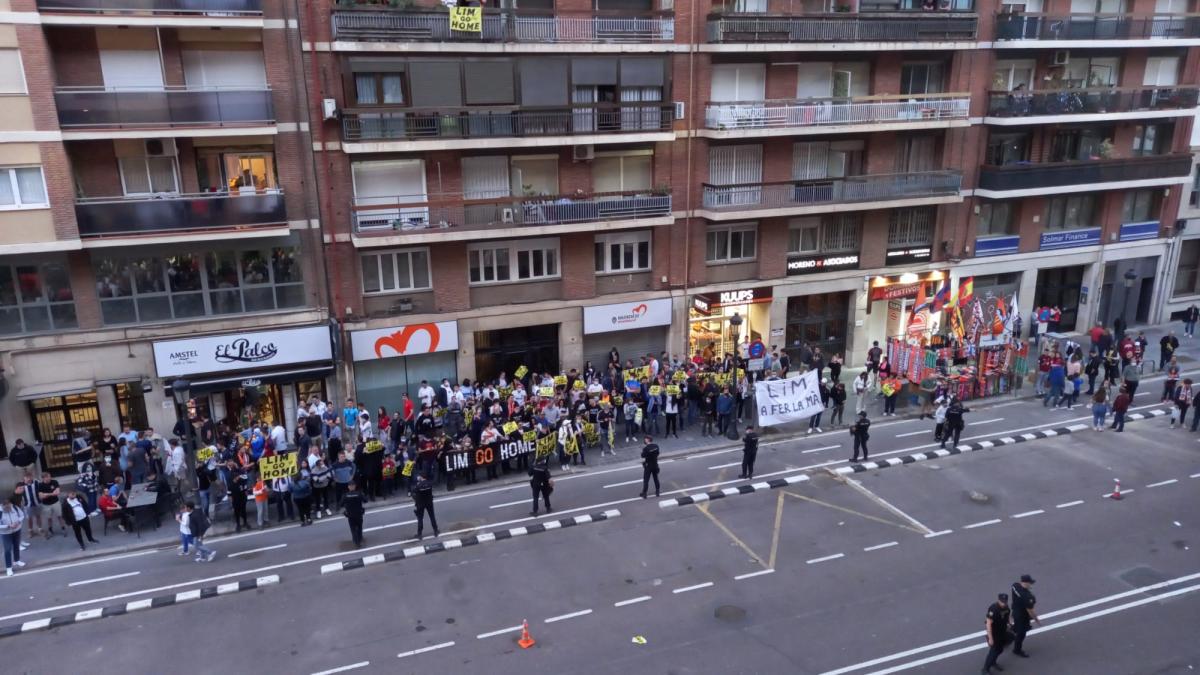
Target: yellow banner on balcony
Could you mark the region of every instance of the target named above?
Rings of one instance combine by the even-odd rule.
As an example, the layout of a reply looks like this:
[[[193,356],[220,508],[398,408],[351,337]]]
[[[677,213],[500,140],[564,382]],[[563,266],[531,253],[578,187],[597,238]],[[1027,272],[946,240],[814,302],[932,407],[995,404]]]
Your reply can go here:
[[[452,31],[478,33],[482,33],[482,7],[456,7],[449,7],[450,27]]]

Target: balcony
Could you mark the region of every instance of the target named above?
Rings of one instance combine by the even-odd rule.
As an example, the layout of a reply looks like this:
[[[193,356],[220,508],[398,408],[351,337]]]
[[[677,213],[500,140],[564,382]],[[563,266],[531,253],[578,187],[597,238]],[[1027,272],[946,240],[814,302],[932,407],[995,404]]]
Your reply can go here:
[[[570,106],[558,108],[514,108],[496,109],[476,108],[379,110],[365,109],[348,109],[343,111],[343,138],[346,143],[401,141],[451,141],[450,147],[471,148],[513,145],[509,142],[487,142],[496,139],[545,139],[552,137],[577,137],[604,136],[596,142],[620,142],[623,134],[635,135],[630,141],[667,140],[674,138],[642,138],[646,134],[670,134],[674,111],[672,105],[632,103],[618,106]],[[397,147],[390,150],[421,149],[419,145],[411,148]],[[533,140],[530,145],[545,144]]]
[[[975,41],[979,20],[974,14],[959,12],[914,12],[872,13],[846,13],[791,16],[737,15],[710,16],[708,22],[708,42],[717,44],[746,43],[760,44],[777,43],[787,51],[800,51],[786,43],[949,43],[946,48],[959,48],[962,41]]]
[[[627,192],[464,200],[460,195],[408,196],[357,198],[352,207],[355,231],[360,244],[369,246],[390,245],[398,239],[408,243],[425,241],[473,240],[481,238],[528,236],[670,224],[673,220],[671,195],[653,191],[631,191]]]
[[[1192,160],[1191,155],[1168,155],[1045,163],[1023,163],[1000,166],[981,166],[977,194],[985,197],[1006,195],[985,194],[1013,191],[1032,191],[1028,194],[1057,194],[1065,191],[1058,188],[1077,186],[1079,190],[1064,190],[1071,192],[1127,187],[1114,183],[1137,182],[1129,188],[1184,183],[1191,172]]]
[[[37,8],[41,12],[98,13],[115,13],[126,17],[130,14],[175,14],[198,15],[210,14],[225,15],[262,15],[262,0],[37,0]]]
[[[141,129],[267,126],[274,124],[272,93],[268,88],[255,89],[212,87],[197,88],[177,87],[139,89],[125,88],[114,90],[103,87],[60,87],[54,90],[60,125],[64,130],[84,129],[121,130]]]
[[[497,43],[538,43],[545,44],[600,43],[630,44],[643,43],[669,43],[674,41],[674,12],[657,12],[644,14],[607,12],[543,13],[533,10],[484,9],[481,33],[451,31],[447,12],[442,9],[389,10],[376,8],[352,9],[338,8],[332,14],[332,28],[335,41]]]
[[[221,239],[246,230],[259,230],[271,225],[288,228],[283,193],[276,191],[238,195],[227,193],[211,193],[152,196],[141,198],[77,198],[75,207],[79,233],[82,238],[125,238],[133,236],[195,235],[219,233]]]
[[[1113,88],[1016,91],[989,91],[987,123],[1014,125],[1055,119],[1040,120],[1035,118],[1057,118],[1061,116],[1071,117],[1071,121],[1098,121],[1128,118],[1185,116],[1192,114],[1198,103],[1198,88],[1194,86],[1174,86],[1170,87],[1147,87],[1120,89]]]
[[[728,185],[703,184],[703,208],[716,214],[730,213],[737,218],[741,212],[775,210],[781,215],[827,212],[832,204],[838,209],[856,210],[845,206],[857,204],[863,209],[911,205],[915,204],[878,204],[882,202],[909,202],[917,199],[923,203],[939,203],[958,200],[962,177],[959,171],[944,170],[905,174],[880,174],[826,179]],[[933,202],[923,201],[933,198]]]
[[[719,134],[714,137],[762,135],[783,135],[791,133],[831,133],[834,127],[852,127],[846,131],[857,131],[859,126],[890,128],[895,125],[905,128],[945,127],[955,120],[968,120],[970,97],[964,93],[905,96],[875,96],[856,99],[842,98],[737,102],[709,102],[706,107],[705,127],[711,130],[742,133]]]
[[[1181,14],[1136,16],[1127,14],[1095,14],[1049,15],[1030,13],[1000,13],[996,19],[996,41],[1032,41],[1028,46],[1044,48],[1046,42],[1061,42],[1065,46],[1081,46],[1085,42],[1107,42],[1152,41],[1156,42],[1185,40],[1194,45],[1200,37],[1200,15]]]

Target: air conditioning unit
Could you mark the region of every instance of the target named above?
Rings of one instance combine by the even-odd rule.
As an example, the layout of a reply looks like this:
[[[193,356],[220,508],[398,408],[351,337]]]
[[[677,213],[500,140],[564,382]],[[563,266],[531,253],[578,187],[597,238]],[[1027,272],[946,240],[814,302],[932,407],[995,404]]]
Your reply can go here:
[[[502,223],[510,224],[515,222],[515,216],[514,209],[509,207],[501,209],[501,217]]]
[[[145,139],[145,155],[151,157],[173,156],[177,155],[175,140],[171,138],[160,139],[158,138]]]
[[[1066,66],[1069,62],[1069,50],[1056,50],[1053,54],[1052,65],[1057,66]]]
[[[338,118],[339,114],[336,100],[332,98],[324,98],[322,104],[323,114],[324,120],[333,120]]]
[[[577,162],[584,161],[590,161],[594,159],[594,146],[590,144],[585,145],[577,145],[573,147],[573,160]]]
[[[686,103],[683,101],[674,101],[674,120],[681,120],[685,119],[686,111]]]

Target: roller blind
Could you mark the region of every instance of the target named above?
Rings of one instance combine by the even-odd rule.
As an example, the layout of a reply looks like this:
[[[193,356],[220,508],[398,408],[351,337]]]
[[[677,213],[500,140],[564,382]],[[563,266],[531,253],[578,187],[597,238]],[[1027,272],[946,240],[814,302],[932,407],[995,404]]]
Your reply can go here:
[[[462,105],[462,89],[459,62],[419,62],[410,64],[411,89],[413,94],[413,105],[417,107],[425,107],[448,106],[457,107]]]
[[[577,58],[572,60],[572,82],[576,85],[617,85],[618,60],[614,58]]]
[[[568,101],[567,84],[568,61],[560,59],[550,59],[543,58],[523,60],[520,65],[521,87],[521,103],[526,106],[557,106],[566,105]]]
[[[501,61],[473,62],[464,62],[465,97],[467,105],[481,105],[514,104],[515,98],[512,62],[508,60]]]
[[[626,86],[662,86],[664,82],[664,61],[657,58],[622,58],[621,63],[621,85]]]

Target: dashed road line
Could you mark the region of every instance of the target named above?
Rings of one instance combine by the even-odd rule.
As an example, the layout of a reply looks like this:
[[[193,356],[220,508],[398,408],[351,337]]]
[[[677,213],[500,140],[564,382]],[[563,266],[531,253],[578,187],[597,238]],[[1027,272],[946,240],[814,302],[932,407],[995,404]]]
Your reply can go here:
[[[1020,519],[1037,515],[1043,514],[1046,512],[1042,509],[1033,510],[1012,515],[1011,518],[1016,519]]]
[[[450,641],[441,643],[404,652],[397,654],[397,658],[404,658],[441,649],[451,647],[457,644],[453,641]]]
[[[528,499],[523,499],[494,505],[489,505],[488,509],[493,509],[504,508],[522,504],[530,503]]]
[[[775,572],[774,568],[761,570],[736,576],[735,575],[734,580],[742,580],[759,576],[771,574]]]
[[[317,672],[311,675],[333,675],[337,673],[340,673],[365,667],[371,664],[369,660],[361,662]]]
[[[646,595],[615,602],[613,606],[616,607],[622,607],[639,603],[651,600],[653,596]]]
[[[842,447],[841,443],[835,445],[825,446],[804,450],[800,454],[808,454],[827,450],[836,449]]]
[[[898,541],[892,541],[883,544],[867,547],[863,549],[864,552],[868,552],[887,548],[899,545]]]
[[[1134,488],[1127,488],[1120,491],[1121,496],[1123,497],[1136,491]],[[1103,498],[1108,499],[1112,499],[1112,492],[1108,492],[1101,495],[1099,495]]]
[[[1176,483],[1178,482],[1178,479],[1170,479],[1168,480],[1162,481],[1146,485],[1146,488],[1152,488],[1164,486]]]
[[[838,553],[836,554],[808,560],[807,559],[806,564],[815,564],[819,563],[833,560],[838,559],[844,557],[844,553]]]
[[[763,482],[758,482],[702,493],[697,493],[666,499],[659,502],[659,507],[664,508],[702,503],[740,494],[750,494],[755,492],[785,487],[810,480],[809,476],[804,474],[794,475]]]
[[[926,539],[938,537],[952,533],[953,531],[951,528],[946,530],[942,530],[923,535]]]
[[[1197,474],[1192,474],[1188,477],[1191,478],[1200,478],[1200,473],[1195,473]]]
[[[1001,523],[1002,521],[999,519],[992,519],[990,520],[982,521],[964,526],[963,530],[964,529],[974,529]]]
[[[92,579],[73,582],[69,583],[67,587],[73,587],[85,585],[133,576],[140,575],[140,570],[126,573],[113,575]]]
[[[591,614],[594,611],[591,609],[585,609],[545,619],[543,623],[553,623],[573,618],[575,618]]]
[[[283,543],[275,545],[269,546],[243,551],[236,552],[226,555],[227,558],[231,558],[278,549],[286,547],[288,543]]]
[[[673,594],[678,594],[715,586],[713,582],[705,582],[700,584],[674,589],[672,591]]]
[[[607,489],[616,487],[620,487],[637,484],[641,484],[641,479],[635,479],[633,480],[625,481],[611,484],[603,485],[601,489]]]
[[[475,637],[478,639],[484,639],[508,633],[516,632],[522,630],[523,625],[518,625],[480,634]]]
[[[1077,500],[1073,501],[1056,505],[1056,508],[1060,509],[1067,508],[1079,505],[1085,503],[1084,500]]]
[[[709,470],[714,470],[736,466],[740,466],[742,462],[738,461],[739,462],[733,462],[711,466],[706,468]]]

